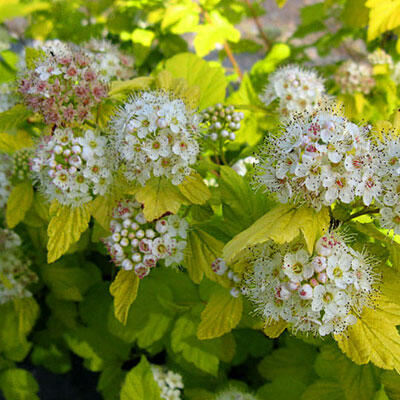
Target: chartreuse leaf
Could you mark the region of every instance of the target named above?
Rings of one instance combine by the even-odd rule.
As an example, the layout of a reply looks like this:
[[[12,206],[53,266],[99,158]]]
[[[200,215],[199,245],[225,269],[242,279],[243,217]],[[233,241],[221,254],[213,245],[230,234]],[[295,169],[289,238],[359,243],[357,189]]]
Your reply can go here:
[[[212,280],[217,282],[224,286],[229,287],[229,280],[226,279],[214,273],[211,268],[211,264],[216,258],[221,257],[221,255],[224,244],[207,233],[195,227],[188,232],[187,245],[185,252],[184,264],[188,271],[190,277],[194,283],[200,283],[205,276]]]
[[[284,6],[287,0],[276,0],[277,5],[281,8],[282,7]]]
[[[146,185],[135,190],[135,196],[137,200],[144,205],[143,213],[148,221],[151,221],[160,217],[167,212],[170,212],[176,214],[183,203],[187,204],[188,200],[182,195],[178,188],[167,179],[162,177],[153,178],[146,182]]]
[[[0,387],[6,400],[39,400],[37,394],[39,390],[39,386],[34,378],[30,372],[26,370],[18,368],[13,368],[4,371],[0,373]]]
[[[279,337],[288,326],[287,322],[286,322],[282,319],[278,321],[274,321],[270,323],[263,328],[263,332],[270,338],[275,338]]]
[[[87,228],[89,223],[91,212],[91,204],[85,204],[79,207],[74,207],[64,206],[56,201],[52,203],[50,210],[51,219],[49,223],[47,231],[48,237],[48,242],[47,246],[48,254],[47,258],[49,264],[55,261],[68,251],[69,247],[74,243],[78,241],[81,235]]]
[[[4,133],[0,134],[0,151],[8,153],[13,153],[18,150],[24,148],[28,148],[34,145],[31,137],[25,130],[20,130],[15,134]],[[0,124],[2,120],[0,119]],[[0,113],[0,117],[1,119],[1,115]]]
[[[224,246],[223,257],[229,264],[241,250],[249,246],[264,242],[271,239],[280,244],[292,241],[302,232],[308,249],[311,254],[316,239],[324,233],[328,229],[330,220],[328,211],[325,207],[318,213],[312,209],[307,207],[296,207],[289,205],[280,205],[260,218],[252,225],[247,229],[236,236]]]
[[[149,89],[155,78],[149,77],[138,77],[133,79],[125,81],[117,81],[111,82],[111,86],[110,90],[108,94],[111,98],[119,99],[125,97],[129,93],[136,90],[144,90]]]
[[[222,68],[216,67],[211,67],[208,62],[191,53],[181,53],[169,59],[165,62],[165,69],[171,72],[174,77],[180,78],[184,78],[189,86],[198,86],[200,90],[200,96],[198,106],[200,110],[224,100],[227,82]]]
[[[39,313],[39,307],[35,299],[31,297],[27,297],[23,298],[17,298],[13,300],[13,304],[18,321],[18,332],[19,340],[22,342],[32,329],[38,317]]]
[[[127,374],[121,389],[121,400],[161,400],[161,396],[159,387],[153,377],[151,367],[146,358],[142,356],[140,363],[131,370]]]
[[[400,299],[398,295],[400,288],[400,278],[398,273],[394,270],[386,267],[383,271],[382,285],[380,285],[378,297],[375,302],[376,306],[372,309],[365,306],[361,315],[356,324],[349,327],[345,335],[335,336],[341,350],[357,364],[364,364],[371,362],[377,366],[384,369],[394,369],[400,373],[400,336],[396,326],[400,324]]]
[[[199,174],[195,173],[191,175],[187,176],[184,180],[178,187],[180,191],[191,203],[200,205],[205,203],[211,198],[211,193],[208,187],[204,182],[202,178]]]
[[[110,195],[104,196],[98,196],[92,203],[92,215],[95,219],[102,227],[104,229],[108,231],[110,227],[110,223],[112,216],[113,210],[117,204],[117,200],[114,196]]]
[[[366,0],[365,6],[370,9],[369,12],[368,37],[368,40],[373,40],[381,34],[389,30],[397,28],[400,24],[400,0]]]
[[[26,4],[19,0],[8,0],[10,1],[0,3],[0,23],[4,22],[4,20],[27,15],[34,12],[38,10],[44,10],[49,8],[50,4],[46,2],[33,0]]]
[[[24,219],[26,213],[29,209],[32,203],[34,192],[31,183],[28,181],[24,181],[15,186],[12,190],[9,197],[7,202],[6,217],[7,225],[11,228],[13,228]]]
[[[344,393],[339,383],[330,380],[326,380],[320,379],[307,388],[303,393],[300,400],[322,400],[320,399],[329,400],[344,400]]]
[[[139,279],[136,274],[132,271],[126,271],[121,269],[118,273],[115,279],[110,287],[110,292],[114,299],[114,310],[115,316],[118,320],[124,324],[126,323],[130,306],[135,300],[137,295],[139,284]]]
[[[197,337],[202,340],[215,338],[221,336],[235,328],[241,319],[243,308],[242,298],[240,297],[234,298],[227,289],[222,288],[212,294],[205,309],[201,312],[201,321],[197,330]]]
[[[384,386],[385,390],[388,395],[389,399],[391,399],[395,400],[400,399],[400,375],[394,371],[385,371],[381,374],[380,379],[381,381]]]

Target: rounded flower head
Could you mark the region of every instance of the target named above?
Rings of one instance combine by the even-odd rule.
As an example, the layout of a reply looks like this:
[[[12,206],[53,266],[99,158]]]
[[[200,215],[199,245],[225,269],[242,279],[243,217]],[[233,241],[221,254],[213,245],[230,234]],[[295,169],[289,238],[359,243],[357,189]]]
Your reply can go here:
[[[378,48],[374,51],[374,52],[368,55],[368,60],[374,65],[387,65],[391,70],[393,67],[393,60],[391,56],[382,49]]]
[[[323,336],[331,333],[339,334],[345,331],[347,327],[355,323],[364,306],[368,306],[374,290],[374,285],[377,280],[368,257],[350,248],[338,233],[329,233],[320,238],[315,247],[315,251],[311,256],[307,253],[305,248],[299,243],[283,246],[278,246],[272,242],[268,242],[258,250],[252,262],[252,270],[248,275],[243,284],[242,293],[255,303],[257,312],[264,318],[267,324],[282,319],[288,322],[295,331],[309,332]]]
[[[48,44],[42,48],[42,54],[36,59],[34,68],[28,68],[22,73],[19,85],[19,89],[25,103],[34,111],[42,114],[47,124],[52,125],[78,125],[91,118],[93,109],[107,94],[107,88],[101,80],[93,67],[91,58],[76,46],[57,43]]]
[[[114,148],[120,159],[125,166],[125,174],[128,180],[132,181],[136,180],[143,185],[149,178],[164,176],[171,179],[173,184],[177,185],[181,183],[185,177],[191,173],[190,165],[195,163],[199,151],[199,147],[195,137],[198,132],[198,116],[187,109],[183,101],[172,97],[169,93],[151,91],[132,96],[118,112],[113,120],[112,127],[114,134]]]
[[[371,156],[370,147],[366,130],[352,123],[335,111],[327,107],[317,110],[311,114],[305,113],[292,118],[284,125],[282,134],[276,137],[269,137],[265,146],[260,152],[260,160],[255,169],[255,185],[277,194],[279,201],[283,203],[290,201],[304,201],[319,210],[322,205],[330,205],[338,200],[344,203],[351,203],[357,195],[363,198],[365,204],[369,205],[380,193],[380,184],[375,174],[377,166],[375,158]]]
[[[100,78],[107,82],[114,80],[123,80],[132,78],[135,75],[133,67],[134,62],[133,57],[126,55],[122,52],[121,52],[117,46],[106,40],[91,39],[89,42],[84,45],[85,48],[91,57]]]
[[[105,138],[96,134],[90,130],[82,131],[70,128],[56,128],[52,136],[45,136],[38,145],[31,161],[31,169],[35,178],[40,182],[41,189],[50,200],[56,199],[61,203],[65,205],[78,206],[94,199],[96,195],[104,195],[108,189],[112,179],[110,166],[111,162],[106,155],[106,148],[107,142]]]
[[[13,154],[12,159],[12,167],[11,171],[12,175],[12,182],[18,183],[30,179],[31,175],[30,166],[30,161],[32,157],[33,153],[33,149],[25,148],[17,151]]]
[[[184,387],[182,377],[181,375],[170,370],[169,370],[164,366],[155,365],[151,365],[151,369],[153,374],[154,379],[158,385],[160,389],[160,394],[162,399],[167,400],[181,400],[182,391]]]
[[[335,74],[334,78],[337,84],[340,88],[342,92],[352,94],[356,92],[360,92],[364,94],[369,94],[375,85],[375,81],[373,77],[373,70],[371,65],[365,62],[358,63],[350,60],[343,63],[338,69]]]
[[[9,195],[11,191],[12,166],[12,158],[6,154],[0,152],[0,208],[2,208],[6,205]]]
[[[188,225],[185,220],[176,215],[170,215],[161,218],[155,221],[147,221],[142,211],[141,204],[134,201],[125,201],[120,203],[113,213],[113,218],[110,224],[111,235],[104,240],[106,246],[115,264],[126,270],[133,270],[137,274],[139,278],[143,278],[149,274],[151,268],[155,267],[158,261],[163,259],[166,266],[176,265],[182,262],[184,254],[183,252],[187,244],[186,240]]]
[[[279,98],[280,110],[283,116],[289,116],[294,113],[306,111],[311,112],[322,97],[325,89],[323,79],[318,76],[317,73],[311,70],[302,69],[294,65],[289,65],[278,70],[270,75],[268,84],[260,97],[263,102],[267,105]]]
[[[29,269],[29,262],[23,259],[20,247],[21,245],[21,238],[14,232],[7,229],[0,229],[0,305],[16,298],[23,298],[32,296],[31,292],[28,290],[28,286],[38,280],[37,275]]]
[[[205,137],[214,142],[218,140],[224,142],[228,140],[234,141],[236,137],[234,132],[241,128],[240,121],[244,118],[244,114],[241,112],[234,112],[234,106],[225,106],[219,103],[212,107],[210,107],[202,113],[202,121],[204,126],[207,130]]]

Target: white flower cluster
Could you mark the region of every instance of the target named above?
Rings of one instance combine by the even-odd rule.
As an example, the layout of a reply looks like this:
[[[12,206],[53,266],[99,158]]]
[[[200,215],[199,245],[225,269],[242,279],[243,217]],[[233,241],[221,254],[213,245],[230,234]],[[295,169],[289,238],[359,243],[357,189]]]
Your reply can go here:
[[[352,94],[358,92],[368,95],[375,86],[375,81],[373,77],[373,70],[371,65],[365,62],[357,62],[349,60],[340,65],[334,76],[335,82],[340,88],[343,93],[347,93]]]
[[[183,259],[183,251],[186,247],[187,243],[186,241],[188,224],[185,220],[176,215],[170,215],[161,218],[155,221],[147,221],[142,211],[140,203],[128,200],[120,203],[113,213],[113,218],[110,224],[110,228],[112,235],[105,239],[105,243],[112,258],[114,263],[126,270],[134,270],[137,276],[142,279],[149,274],[151,268],[156,266],[158,260],[163,259],[166,266],[180,263]]]
[[[7,202],[9,195],[11,191],[12,163],[12,159],[6,154],[0,152],[0,209],[4,208]]]
[[[234,108],[232,105],[228,106],[225,106],[219,103],[214,106],[209,107],[202,115],[203,120],[202,121],[206,126],[208,132],[206,136],[214,142],[220,139],[221,141],[229,140],[233,141],[236,137],[234,132],[241,128],[240,121],[244,118],[244,114],[241,112],[234,112]]]
[[[31,284],[37,281],[38,279],[37,275],[29,269],[29,262],[22,259],[22,254],[20,249],[21,243],[20,237],[13,231],[6,229],[0,229],[0,305],[16,298],[32,297],[31,292],[26,288]]]
[[[4,83],[0,84],[0,112],[2,112],[6,111],[11,108],[16,104],[18,99],[16,93],[15,89],[13,87],[10,83]]]
[[[315,71],[302,69],[295,65],[289,65],[273,73],[269,78],[269,83],[265,88],[260,98],[267,106],[276,99],[279,99],[280,111],[283,116],[288,116],[298,112],[308,111],[312,111],[322,97],[325,90],[323,79],[318,76]]]
[[[255,167],[256,172],[255,181],[258,186],[276,193],[280,202],[285,203],[289,201],[305,201],[316,209],[320,209],[322,205],[330,205],[339,200],[344,203],[351,203],[358,195],[368,207],[381,191],[381,184],[376,174],[377,164],[376,159],[371,154],[371,143],[367,137],[368,128],[362,128],[350,122],[334,110],[327,106],[311,114],[304,113],[293,118],[285,124],[282,134],[277,137],[271,137],[260,153],[260,163]]]
[[[113,119],[112,128],[115,134],[114,141],[115,150],[121,161],[125,164],[126,170],[125,175],[129,181],[138,180],[142,185],[153,176],[157,177],[164,176],[171,179],[174,185],[180,184],[186,176],[191,173],[190,165],[195,163],[200,149],[195,137],[198,132],[199,116],[193,112],[189,111],[182,100],[175,98],[169,93],[154,91],[140,93],[133,96],[128,100]]]
[[[134,75],[133,62],[134,64],[133,58],[121,52],[117,46],[106,40],[91,39],[89,42],[84,45],[85,49],[88,51],[96,65],[96,69],[100,77],[107,82],[118,79],[119,80],[131,79]]]
[[[389,69],[393,69],[393,60],[391,56],[382,49],[378,48],[374,51],[374,52],[368,55],[368,59],[371,64],[376,65],[388,65]]]
[[[158,385],[160,389],[161,398],[165,400],[181,400],[181,396],[182,390],[184,386],[183,381],[181,375],[170,370],[165,367],[153,364],[151,367],[154,379]]]
[[[258,400],[252,394],[243,392],[243,391],[233,388],[235,389],[230,389],[222,392],[218,394],[215,398],[215,400]]]
[[[78,206],[93,200],[95,196],[105,194],[111,182],[112,177],[110,163],[106,155],[106,139],[89,130],[83,132],[77,129],[65,128],[56,128],[52,136],[44,136],[42,140],[37,147],[31,166],[34,176],[38,179],[45,194],[51,200],[56,199],[61,203],[65,205]]]
[[[316,245],[315,252],[311,257],[302,245],[297,243],[291,246],[279,246],[270,242],[258,248],[260,254],[256,254],[253,263],[254,270],[246,279],[242,290],[257,306],[257,310],[268,323],[282,319],[290,324],[295,331],[309,332],[323,336],[333,333],[339,334],[345,331],[348,326],[355,324],[364,306],[368,306],[374,290],[373,285],[377,280],[368,257],[354,250],[345,244],[344,240],[336,233],[330,233],[320,238]]]

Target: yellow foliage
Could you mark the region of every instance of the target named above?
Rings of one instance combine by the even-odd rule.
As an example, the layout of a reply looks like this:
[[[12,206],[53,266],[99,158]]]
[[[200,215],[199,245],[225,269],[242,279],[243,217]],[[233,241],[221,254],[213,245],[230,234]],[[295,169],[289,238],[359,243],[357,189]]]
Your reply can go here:
[[[20,183],[13,188],[8,200],[7,204],[6,215],[6,220],[8,227],[13,228],[24,219],[26,213],[31,206],[33,199],[34,192],[31,184],[29,181],[25,181]]]

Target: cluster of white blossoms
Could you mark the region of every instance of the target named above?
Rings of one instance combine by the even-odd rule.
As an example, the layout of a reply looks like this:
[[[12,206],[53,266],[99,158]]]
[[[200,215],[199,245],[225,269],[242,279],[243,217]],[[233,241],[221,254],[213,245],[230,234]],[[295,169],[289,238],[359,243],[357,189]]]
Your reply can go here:
[[[0,305],[17,298],[23,298],[32,296],[31,292],[28,290],[28,286],[38,280],[37,275],[29,269],[29,261],[22,259],[22,253],[20,248],[21,244],[21,238],[14,232],[7,229],[0,229]]]
[[[368,95],[375,86],[375,81],[373,77],[373,70],[372,66],[368,63],[364,62],[357,62],[349,60],[340,65],[334,76],[335,82],[340,88],[343,93],[352,94],[358,92]]]
[[[133,66],[134,62],[133,57],[126,55],[122,52],[121,52],[117,46],[106,40],[91,39],[91,40],[83,46],[88,51],[92,58],[100,78],[104,79],[107,82],[114,80],[123,80],[132,78],[134,75],[134,71]]]
[[[224,259],[220,258],[216,258],[211,264],[211,268],[213,272],[220,276],[225,276],[231,281],[234,286],[231,288],[230,292],[231,296],[236,298],[240,296],[240,291],[236,286],[241,280],[240,276],[234,273],[234,271],[229,268],[226,263]]]
[[[270,75],[268,84],[265,88],[260,98],[267,106],[276,99],[279,99],[280,111],[283,116],[288,116],[298,112],[308,111],[312,111],[322,97],[325,91],[323,79],[318,76],[315,71],[303,69],[295,65],[290,65],[276,71]]]
[[[184,386],[181,374],[179,374],[167,369],[166,367],[152,364],[151,367],[154,379],[158,385],[160,389],[160,394],[162,399],[167,400],[181,400],[182,390]]]
[[[112,128],[114,132],[114,148],[121,161],[125,166],[125,177],[132,182],[136,180],[143,185],[152,177],[160,177],[164,176],[171,179],[174,185],[180,184],[186,176],[190,174],[192,170],[189,166],[195,163],[199,151],[199,147],[196,138],[199,128],[199,115],[189,110],[181,99],[174,98],[172,94],[159,91],[150,91],[133,95],[119,110],[112,123]]]
[[[374,52],[368,55],[368,59],[371,64],[374,65],[388,65],[389,69],[393,69],[393,60],[390,54],[386,53],[383,49],[377,48]]]
[[[348,326],[355,324],[364,306],[369,306],[375,289],[373,287],[377,280],[371,264],[369,257],[354,250],[346,244],[339,234],[334,232],[323,236],[317,243],[314,253],[311,257],[302,244],[298,243],[291,246],[279,246],[270,241],[258,247],[252,262],[253,270],[244,281],[242,292],[250,298],[257,306],[257,311],[265,320],[267,324],[281,319],[289,323],[295,331],[309,332],[323,336],[333,333],[339,334],[345,331]]]
[[[9,82],[0,84],[0,112],[2,112],[6,111],[11,108],[17,103],[18,99],[15,89]]]
[[[111,162],[108,158],[106,152],[107,140],[103,137],[98,135],[91,130],[82,131],[78,129],[66,128],[56,128],[51,136],[44,136],[36,149],[35,154],[31,161],[31,167],[34,177],[41,183],[41,188],[49,200],[57,199],[61,204],[75,206],[92,201],[96,195],[104,195],[108,189],[112,179],[112,175],[110,166]]]
[[[11,157],[4,153],[0,153],[0,208],[3,209],[6,204],[11,191],[12,166],[12,161]]]
[[[215,398],[215,400],[257,400],[257,398],[253,395],[249,393],[247,393],[235,388],[227,390],[226,390],[217,394]]]
[[[206,137],[211,139],[214,142],[221,139],[222,141],[229,140],[234,141],[236,137],[234,132],[240,129],[241,126],[240,121],[244,118],[244,114],[241,112],[234,112],[234,108],[232,105],[228,106],[225,106],[219,103],[214,106],[211,106],[202,113],[202,122],[207,128],[207,132]]]
[[[266,144],[259,154],[260,162],[255,166],[255,185],[276,194],[280,202],[285,203],[289,201],[298,202],[305,202],[318,210],[324,205],[329,206],[338,200],[344,203],[350,203],[358,196],[367,207],[381,194],[381,185],[380,180],[376,173],[378,166],[376,157],[372,156],[371,150],[372,146],[368,136],[369,127],[361,127],[349,121],[332,108],[325,106],[311,114],[305,113],[294,117],[285,124],[281,135],[269,138]]]
[[[142,279],[150,273],[150,269],[156,266],[158,260],[164,260],[166,266],[176,265],[182,261],[184,256],[183,252],[187,244],[186,240],[188,227],[188,224],[186,220],[176,215],[169,215],[154,221],[147,221],[142,211],[141,204],[135,201],[127,200],[122,202],[115,208],[110,225],[111,235],[104,240],[105,244],[114,263],[126,270],[134,270],[137,276]]]

